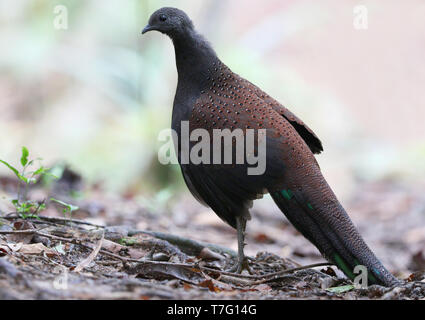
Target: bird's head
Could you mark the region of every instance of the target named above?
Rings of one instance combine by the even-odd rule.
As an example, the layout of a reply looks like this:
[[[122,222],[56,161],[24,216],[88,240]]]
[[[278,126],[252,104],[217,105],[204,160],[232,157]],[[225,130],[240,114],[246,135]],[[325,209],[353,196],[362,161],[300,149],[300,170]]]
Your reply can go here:
[[[142,34],[146,33],[146,32],[155,30],[165,34],[172,38],[179,35],[192,31],[194,27],[192,22],[185,12],[176,8],[168,7],[164,7],[154,12],[151,16],[149,22],[143,30]]]

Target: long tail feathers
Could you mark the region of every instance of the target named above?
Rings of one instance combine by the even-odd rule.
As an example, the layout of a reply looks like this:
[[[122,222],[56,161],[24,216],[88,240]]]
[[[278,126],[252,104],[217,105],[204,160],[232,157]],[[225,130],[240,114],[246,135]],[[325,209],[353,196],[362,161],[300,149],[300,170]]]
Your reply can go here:
[[[275,192],[271,192],[271,196],[288,219],[295,227],[299,231],[318,248],[321,253],[330,261],[336,264],[352,281],[356,276],[354,272],[355,265],[364,265],[368,270],[368,276],[369,284],[378,284],[386,286],[397,284],[399,280],[389,273],[368,247],[357,231],[342,207],[338,204],[336,217],[334,212],[323,212],[317,205],[305,201],[302,195],[288,189]],[[329,221],[329,215],[334,215],[333,220]],[[349,234],[343,234],[347,229]]]

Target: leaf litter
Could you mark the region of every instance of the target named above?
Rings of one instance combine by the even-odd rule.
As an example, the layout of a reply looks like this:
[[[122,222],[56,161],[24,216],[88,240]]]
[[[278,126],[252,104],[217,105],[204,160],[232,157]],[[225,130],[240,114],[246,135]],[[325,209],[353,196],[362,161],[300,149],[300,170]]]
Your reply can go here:
[[[23,219],[16,213],[0,212],[0,299],[235,299],[425,299],[425,273],[423,269],[425,239],[419,231],[425,223],[425,199],[423,195],[396,184],[374,182],[364,186],[362,190],[371,189],[373,193],[362,192],[348,208],[363,234],[373,243],[373,247],[392,272],[407,282],[393,289],[374,286],[364,289],[357,289],[333,266],[321,266],[303,269],[299,266],[324,262],[315,249],[281,216],[276,216],[273,210],[253,210],[254,219],[248,226],[247,250],[253,275],[238,275],[226,272],[236,261],[236,233],[221,222],[214,222],[213,213],[208,211],[206,223],[202,224],[205,209],[184,198],[175,210],[179,212],[177,222],[173,218],[173,207],[159,215],[141,204],[124,197],[109,198],[100,191],[91,199],[83,199],[73,207],[76,211],[72,216],[63,218],[63,208],[48,208],[43,216]],[[391,198],[391,211],[382,203]],[[388,235],[385,231],[396,225],[397,230]],[[46,198],[60,191],[52,189]],[[44,191],[34,188],[33,195]],[[394,214],[394,204],[400,211]],[[188,210],[181,210],[185,202]],[[394,203],[394,193],[399,202]],[[378,224],[383,228],[374,228]]]

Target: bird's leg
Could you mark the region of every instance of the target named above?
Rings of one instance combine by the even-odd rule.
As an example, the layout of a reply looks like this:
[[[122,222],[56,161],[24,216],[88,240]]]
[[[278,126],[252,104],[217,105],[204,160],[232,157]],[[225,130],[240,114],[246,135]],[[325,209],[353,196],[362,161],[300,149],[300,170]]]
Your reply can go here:
[[[246,222],[246,218],[238,216],[237,218],[236,216],[236,221],[238,240],[238,260],[236,264],[228,271],[233,272],[235,272],[241,274],[244,269],[248,271],[250,274],[252,273],[249,267],[248,260],[246,256],[245,258],[244,251],[244,246],[246,245],[244,241],[245,239]]]

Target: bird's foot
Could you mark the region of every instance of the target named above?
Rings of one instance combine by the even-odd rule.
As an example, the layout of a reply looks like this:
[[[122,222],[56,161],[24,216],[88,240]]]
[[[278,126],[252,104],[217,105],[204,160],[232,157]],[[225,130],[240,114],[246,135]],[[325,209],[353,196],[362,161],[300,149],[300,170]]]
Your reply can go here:
[[[253,273],[249,265],[249,258],[247,257],[245,257],[241,260],[238,259],[237,263],[236,263],[229,269],[225,271],[239,274],[241,274],[245,269],[251,276]]]

